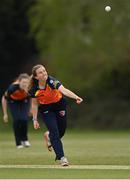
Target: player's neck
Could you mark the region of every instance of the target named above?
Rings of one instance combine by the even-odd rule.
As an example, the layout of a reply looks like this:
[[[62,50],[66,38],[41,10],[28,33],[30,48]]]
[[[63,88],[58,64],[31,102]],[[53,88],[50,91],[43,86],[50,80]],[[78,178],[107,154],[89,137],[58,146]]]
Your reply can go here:
[[[45,87],[46,81],[44,80],[39,80],[39,86],[44,87]]]

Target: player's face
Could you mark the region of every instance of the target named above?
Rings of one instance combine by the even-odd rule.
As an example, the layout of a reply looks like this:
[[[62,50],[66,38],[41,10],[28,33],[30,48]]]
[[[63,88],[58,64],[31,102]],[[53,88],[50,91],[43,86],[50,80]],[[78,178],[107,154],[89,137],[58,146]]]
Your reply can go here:
[[[29,79],[25,78],[24,78],[20,80],[19,83],[20,88],[25,90],[25,92],[28,88],[29,83]]]
[[[43,67],[41,67],[37,69],[36,72],[36,79],[39,80],[47,80],[48,75],[46,69]]]

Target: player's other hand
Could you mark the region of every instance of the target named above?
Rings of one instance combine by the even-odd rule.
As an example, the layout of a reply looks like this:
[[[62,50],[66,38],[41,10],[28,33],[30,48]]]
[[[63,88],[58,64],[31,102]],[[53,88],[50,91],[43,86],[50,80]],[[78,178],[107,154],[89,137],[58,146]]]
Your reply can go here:
[[[33,123],[34,129],[39,129],[40,127],[39,123],[36,119]]]
[[[4,123],[8,123],[8,115],[6,114],[4,114],[3,119]]]
[[[76,103],[78,104],[82,103],[83,99],[82,98],[77,96],[76,99]]]

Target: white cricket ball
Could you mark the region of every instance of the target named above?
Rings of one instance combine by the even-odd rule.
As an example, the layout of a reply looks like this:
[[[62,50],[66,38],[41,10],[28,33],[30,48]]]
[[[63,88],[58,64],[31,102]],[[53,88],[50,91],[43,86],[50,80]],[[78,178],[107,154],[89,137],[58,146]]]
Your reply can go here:
[[[105,11],[109,12],[110,10],[111,12],[111,7],[110,6],[106,6],[105,9]]]

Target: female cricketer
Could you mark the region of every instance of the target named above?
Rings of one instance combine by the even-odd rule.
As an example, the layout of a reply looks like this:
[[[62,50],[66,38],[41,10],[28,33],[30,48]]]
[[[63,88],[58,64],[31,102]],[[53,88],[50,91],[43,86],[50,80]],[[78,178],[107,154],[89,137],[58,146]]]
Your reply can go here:
[[[29,147],[30,145],[29,141],[28,140],[28,120],[30,101],[27,90],[28,90],[29,79],[29,75],[25,73],[21,74],[20,74],[16,81],[11,84],[8,88],[4,95],[2,97],[2,101],[3,117],[4,122],[8,122],[8,117],[7,108],[8,104],[9,106],[13,120],[13,129],[15,138],[16,146],[19,149],[25,147]]]
[[[45,124],[48,130],[44,135],[49,150],[53,149],[56,155],[56,156],[55,160],[60,160],[60,164],[63,166],[68,166],[69,164],[68,160],[67,159],[64,154],[63,145],[61,141],[61,139],[65,133],[66,127],[67,116],[66,111],[66,102],[63,96],[63,95],[71,98],[76,100],[77,104],[79,104],[84,100],[71,91],[65,88],[58,80],[51,76],[49,76],[44,66],[42,65],[37,65],[32,68],[32,74],[30,82],[29,93],[32,98],[32,106],[33,124],[35,129],[37,129],[40,127],[37,116],[39,111]]]

